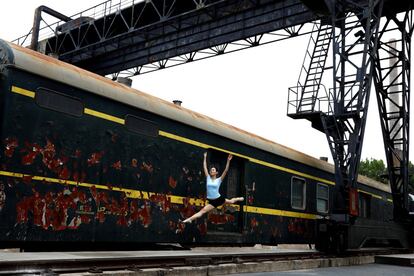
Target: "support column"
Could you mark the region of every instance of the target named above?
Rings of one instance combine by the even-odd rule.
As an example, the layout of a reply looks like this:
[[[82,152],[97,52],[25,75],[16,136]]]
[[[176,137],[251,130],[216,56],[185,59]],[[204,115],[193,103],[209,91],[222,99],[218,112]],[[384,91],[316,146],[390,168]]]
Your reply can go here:
[[[333,88],[331,92],[333,111],[322,115],[322,121],[326,135],[335,164],[335,176],[338,187],[335,192],[335,198],[338,208],[333,212],[339,214],[348,214],[357,215],[357,208],[352,208],[349,204],[357,204],[357,202],[350,202],[350,196],[354,198],[357,179],[358,166],[360,159],[366,121],[371,83],[377,51],[378,33],[380,18],[382,14],[383,0],[367,0],[360,4],[345,0],[336,1],[330,0],[324,0],[330,11],[334,30],[333,61]]]
[[[394,218],[398,220],[406,220],[408,213],[408,185],[409,177],[408,173],[409,151],[409,125],[410,103],[410,68],[411,40],[414,28],[413,15],[413,10],[398,14],[392,13],[386,14],[386,20],[379,30],[380,40],[377,52],[377,58],[375,64],[375,72],[374,77],[381,125],[387,162],[390,184],[393,196],[394,214]]]

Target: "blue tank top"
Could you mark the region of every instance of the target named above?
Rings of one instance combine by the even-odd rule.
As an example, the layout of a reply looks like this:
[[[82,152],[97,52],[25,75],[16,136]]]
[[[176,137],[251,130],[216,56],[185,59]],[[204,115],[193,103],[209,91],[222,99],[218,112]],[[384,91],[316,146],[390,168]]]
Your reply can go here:
[[[208,174],[207,179],[207,198],[210,199],[216,199],[220,197],[219,189],[222,181],[220,176],[218,179],[217,177],[214,181]]]

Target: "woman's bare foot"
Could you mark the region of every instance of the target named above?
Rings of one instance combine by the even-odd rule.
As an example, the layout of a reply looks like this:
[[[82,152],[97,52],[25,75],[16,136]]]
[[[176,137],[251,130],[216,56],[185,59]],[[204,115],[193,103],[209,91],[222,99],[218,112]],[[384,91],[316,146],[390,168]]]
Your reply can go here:
[[[244,201],[244,197],[240,197],[236,198],[236,201],[239,202]]]

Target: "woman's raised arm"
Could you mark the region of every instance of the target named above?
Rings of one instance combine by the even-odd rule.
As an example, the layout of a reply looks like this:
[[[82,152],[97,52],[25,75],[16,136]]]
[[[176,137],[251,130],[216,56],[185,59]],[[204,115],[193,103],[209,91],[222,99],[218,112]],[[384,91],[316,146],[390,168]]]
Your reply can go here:
[[[209,175],[207,165],[207,159],[206,161],[207,156],[207,152],[205,152],[204,155],[203,166],[204,172],[206,177]]]
[[[227,173],[229,168],[230,162],[231,161],[233,156],[230,154],[229,153],[227,160],[226,166],[224,172],[223,170],[223,174],[220,177],[222,181],[225,177]]]

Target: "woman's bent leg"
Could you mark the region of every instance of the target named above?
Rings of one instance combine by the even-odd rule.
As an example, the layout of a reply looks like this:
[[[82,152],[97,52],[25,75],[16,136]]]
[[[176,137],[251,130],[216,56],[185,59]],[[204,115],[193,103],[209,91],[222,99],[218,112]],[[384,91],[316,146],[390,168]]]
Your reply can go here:
[[[244,197],[236,197],[238,198],[225,199],[225,204],[235,204],[233,203],[244,201]]]
[[[201,217],[205,214],[209,212],[215,208],[213,205],[209,204],[206,205],[206,206],[202,208],[199,212],[196,213],[192,216],[191,217],[184,220],[183,223],[190,223],[194,220]]]

